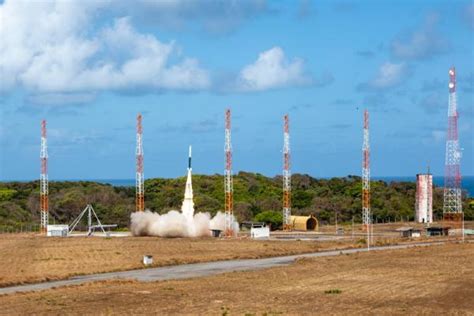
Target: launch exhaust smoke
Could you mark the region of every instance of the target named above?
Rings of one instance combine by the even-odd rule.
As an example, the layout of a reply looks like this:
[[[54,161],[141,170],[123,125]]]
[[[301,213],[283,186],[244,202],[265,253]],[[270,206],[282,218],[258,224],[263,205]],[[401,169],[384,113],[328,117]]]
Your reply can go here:
[[[144,212],[135,212],[131,214],[131,231],[133,236],[148,236],[171,237],[200,237],[211,236],[211,230],[225,230],[225,214],[219,211],[212,219],[209,213],[196,213],[191,220],[178,211],[173,210],[161,215],[157,213],[147,210]],[[234,218],[234,232],[238,233],[238,223]]]
[[[131,214],[131,231],[134,236],[148,236],[171,237],[198,237],[211,236],[211,230],[217,230],[226,231],[226,218],[224,213],[218,212],[215,217],[211,219],[210,213],[200,213],[194,214],[194,208],[192,182],[192,149],[189,145],[187,176],[185,192],[181,212],[174,210],[162,215],[152,212],[148,210],[144,212],[136,212]],[[238,223],[232,215],[233,231],[235,235],[238,231]]]

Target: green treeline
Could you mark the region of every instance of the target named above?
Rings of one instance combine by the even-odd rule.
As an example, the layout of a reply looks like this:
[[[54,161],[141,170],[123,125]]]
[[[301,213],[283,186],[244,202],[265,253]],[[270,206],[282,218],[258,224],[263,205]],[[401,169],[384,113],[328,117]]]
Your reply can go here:
[[[70,223],[88,203],[93,205],[102,222],[108,224],[116,223],[122,228],[128,226],[130,213],[134,211],[135,191],[134,187],[114,187],[110,185],[83,181],[74,182],[50,182],[49,188],[51,223]],[[339,221],[361,221],[361,178],[357,176],[327,179],[317,179],[307,175],[295,174],[292,178],[292,213],[302,215],[315,214],[321,222],[334,222],[336,212]],[[264,217],[269,211],[280,212],[281,208],[282,186],[281,176],[271,178],[258,174],[242,172],[234,176],[234,213],[239,221],[255,220]],[[0,226],[14,227],[39,223],[39,181],[33,182],[13,182],[0,184]],[[400,220],[401,216],[405,220],[414,218],[415,190],[415,183],[407,182],[393,182],[389,184],[382,181],[371,181],[371,209],[376,221]],[[148,179],[145,183],[145,202],[146,208],[156,212],[163,213],[173,209],[180,209],[184,193],[185,177],[173,179]],[[208,212],[213,215],[223,209],[224,197],[223,175],[193,175],[194,198],[196,212]],[[443,189],[435,186],[433,199],[435,219],[442,217]],[[463,198],[463,207],[466,220],[474,220],[474,199]]]

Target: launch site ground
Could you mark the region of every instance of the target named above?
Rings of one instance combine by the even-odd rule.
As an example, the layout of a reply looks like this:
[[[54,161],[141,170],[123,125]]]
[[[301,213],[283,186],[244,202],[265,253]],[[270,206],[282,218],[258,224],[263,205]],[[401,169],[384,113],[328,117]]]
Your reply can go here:
[[[271,240],[251,240],[245,235],[237,239],[203,238],[191,239],[187,238],[127,237],[114,238],[92,237],[48,238],[31,233],[27,234],[0,234],[0,287],[62,279],[79,275],[136,269],[143,268],[142,259],[144,255],[152,255],[154,260],[153,266],[166,266],[190,263],[236,259],[251,259],[308,253],[327,250],[365,247],[365,235],[362,231],[360,225],[354,225],[354,236],[351,227],[346,225],[344,235],[335,235],[335,226],[323,226],[318,233],[290,232],[273,232]],[[401,239],[395,229],[404,226],[416,226],[411,223],[374,224],[374,245],[381,245],[416,242],[433,240],[437,241],[451,239],[453,237],[442,237]],[[466,222],[466,228],[474,228],[474,222]]]
[[[403,249],[365,252],[326,257],[300,259],[291,265],[246,272],[234,272],[205,277],[155,282],[141,282],[130,280],[118,280],[89,283],[35,292],[21,293],[0,296],[1,314],[62,314],[66,311],[70,314],[227,314],[266,315],[291,314],[407,314],[444,314],[469,315],[474,309],[474,269],[472,263],[474,256],[474,243],[449,243],[448,244]],[[192,244],[192,240],[174,240],[183,245]],[[232,247],[240,243],[252,249],[246,241],[236,241]],[[143,239],[144,244],[152,241]],[[103,259],[107,255],[97,255]],[[205,242],[199,239],[198,244]]]
[[[307,253],[327,250],[365,247],[364,235],[361,225],[355,225],[352,235],[352,226],[344,226],[345,234],[341,236],[335,234],[335,226],[322,226],[319,233],[289,232],[273,232],[271,240],[252,241],[245,234],[237,239],[201,238],[196,239],[180,238],[173,239],[153,237],[131,237],[111,238],[95,237],[49,238],[32,234],[0,234],[0,287],[68,278],[72,276],[143,268],[142,259],[143,255],[152,255],[154,259],[154,266],[165,266],[181,264],[234,259],[250,259]],[[374,245],[381,245],[416,242],[433,240],[438,241],[447,239],[448,237],[401,239],[395,229],[403,226],[418,227],[423,225],[411,223],[374,224]],[[466,222],[466,228],[474,228],[474,222]]]
[[[361,248],[365,247],[364,235],[360,224],[354,228],[354,237],[352,238],[351,226],[345,226],[345,236],[335,236],[335,226],[321,227],[321,234],[296,232],[275,232],[271,240],[252,240],[245,236],[235,239],[205,238],[191,239],[187,238],[127,237],[114,238],[92,237],[49,238],[32,234],[0,234],[0,288],[17,284],[43,282],[50,280],[57,280],[79,275],[138,269],[143,268],[142,259],[144,255],[152,255],[154,260],[153,266],[166,266],[190,263],[236,259],[250,259],[307,253],[336,249]],[[414,226],[413,223],[374,224],[374,245],[381,245],[416,242],[433,240],[437,241],[444,240],[449,237],[400,239],[394,229],[405,225]],[[466,227],[474,227],[474,222],[467,222]]]

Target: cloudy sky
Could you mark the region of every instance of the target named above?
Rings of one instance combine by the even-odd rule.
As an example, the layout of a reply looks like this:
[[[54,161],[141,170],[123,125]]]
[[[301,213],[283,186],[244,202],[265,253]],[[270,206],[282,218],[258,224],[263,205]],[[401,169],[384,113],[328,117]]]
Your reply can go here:
[[[35,179],[39,176],[40,120],[47,119],[51,179],[117,179],[134,178],[135,118],[138,112],[144,116],[145,177],[172,177],[185,175],[187,146],[193,144],[193,168],[196,173],[222,173],[224,166],[224,109],[230,107],[233,113],[234,171],[253,171],[272,176],[281,173],[282,117],[287,112],[291,117],[292,171],[322,177],[361,174],[362,110],[368,107],[371,120],[372,175],[377,176],[413,176],[430,166],[435,175],[443,175],[448,96],[448,67],[457,66],[460,140],[463,149],[462,174],[474,175],[474,4],[470,1],[315,1],[216,0],[136,1],[0,1],[0,180]]]

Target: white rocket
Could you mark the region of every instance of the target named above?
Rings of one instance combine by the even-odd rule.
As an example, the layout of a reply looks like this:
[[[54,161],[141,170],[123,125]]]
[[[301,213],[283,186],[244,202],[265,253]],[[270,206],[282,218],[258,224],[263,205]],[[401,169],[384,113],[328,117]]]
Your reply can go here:
[[[193,220],[194,212],[193,191],[192,186],[192,168],[191,166],[192,148],[193,147],[189,146],[188,168],[187,171],[187,178],[185,191],[184,198],[182,206],[182,213],[188,221],[192,221]]]

